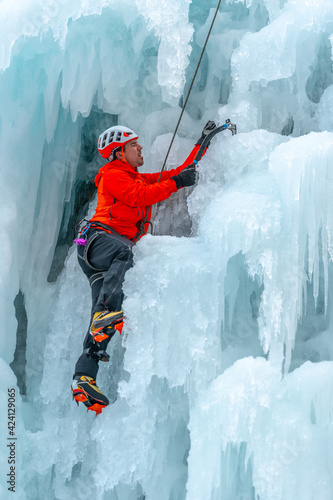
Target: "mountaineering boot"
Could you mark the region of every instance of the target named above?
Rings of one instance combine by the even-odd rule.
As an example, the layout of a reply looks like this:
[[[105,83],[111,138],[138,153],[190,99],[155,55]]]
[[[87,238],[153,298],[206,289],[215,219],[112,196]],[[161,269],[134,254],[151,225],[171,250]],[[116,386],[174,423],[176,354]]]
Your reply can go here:
[[[79,375],[74,377],[72,384],[72,393],[73,397],[77,403],[81,402],[84,403],[88,410],[95,411],[97,415],[102,412],[102,409],[106,407],[109,403],[109,401],[96,385],[96,381],[91,377],[83,375]]]
[[[114,312],[106,311],[93,313],[94,314],[90,329],[91,334],[96,342],[101,342],[106,339],[109,338],[111,333],[114,333],[114,325],[123,322],[123,311],[112,311]],[[107,333],[108,328],[112,331]]]
[[[125,322],[120,322],[115,325],[111,325],[100,329],[96,331],[92,334],[96,345],[102,347],[101,343],[106,339],[112,340],[111,339],[117,331],[118,331],[120,335],[121,335],[124,323]],[[102,351],[97,351],[95,350],[93,354],[93,355],[97,355],[98,359],[102,360],[103,361],[109,361],[109,357],[105,352],[106,356],[99,357],[104,352]],[[107,356],[108,358],[108,359],[103,359]]]
[[[121,335],[124,324],[123,320],[121,322],[107,326],[98,330],[94,332],[93,337],[96,344],[98,345],[106,339],[112,340],[111,339],[117,331],[118,331],[120,335]],[[108,359],[98,358],[104,361],[108,361]],[[103,351],[101,351],[96,352],[95,350],[95,354],[101,353]]]

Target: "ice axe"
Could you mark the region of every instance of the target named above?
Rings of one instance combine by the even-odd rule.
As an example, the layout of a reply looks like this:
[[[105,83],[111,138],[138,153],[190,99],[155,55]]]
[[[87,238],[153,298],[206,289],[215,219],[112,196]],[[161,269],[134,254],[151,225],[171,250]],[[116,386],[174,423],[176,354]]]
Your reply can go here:
[[[229,120],[228,118],[224,124],[215,128],[205,136],[198,151],[193,163],[196,164],[200,161],[205,150],[208,146],[210,142],[216,134],[223,131],[229,129],[232,133],[232,135],[236,135],[237,131],[237,129],[236,125],[230,122],[230,118]]]

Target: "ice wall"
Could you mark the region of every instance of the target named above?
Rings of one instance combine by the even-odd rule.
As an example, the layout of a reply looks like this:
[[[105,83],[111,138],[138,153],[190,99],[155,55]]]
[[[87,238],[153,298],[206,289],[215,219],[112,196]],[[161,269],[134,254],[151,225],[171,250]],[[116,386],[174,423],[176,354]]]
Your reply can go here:
[[[89,317],[89,287],[76,262],[75,251],[71,246],[63,270],[58,250],[66,251],[77,215],[88,205],[93,177],[102,164],[95,149],[97,135],[111,124],[120,122],[137,130],[144,150],[146,172],[159,170],[166,151],[218,2],[204,0],[124,1],[91,2],[59,0],[41,4],[34,0],[22,5],[4,0],[0,4],[0,20],[2,37],[0,86],[1,222],[2,259],[0,289],[3,332],[0,349],[2,428],[8,431],[8,389],[15,388],[15,472],[16,499],[187,500],[293,500],[332,499],[333,426],[332,337],[332,201],[333,109],[332,70],[333,8],[328,1],[230,0],[222,4],[168,163],[168,169],[182,162],[208,119],[231,120],[239,126],[236,138],[225,132],[214,140],[201,164],[199,184],[190,193],[177,193],[155,212],[155,236],[146,235],[135,248],[135,267],[128,272],[125,285],[125,332],[110,343],[111,362],[101,367],[98,383],[113,403],[97,419],[72,403],[69,386]],[[0,442],[1,497],[8,497],[9,434],[3,433]],[[12,362],[15,355],[25,366],[19,371]],[[17,296],[24,297],[24,306],[13,307]],[[57,264],[50,284],[50,268]],[[26,335],[26,345],[16,340]]]

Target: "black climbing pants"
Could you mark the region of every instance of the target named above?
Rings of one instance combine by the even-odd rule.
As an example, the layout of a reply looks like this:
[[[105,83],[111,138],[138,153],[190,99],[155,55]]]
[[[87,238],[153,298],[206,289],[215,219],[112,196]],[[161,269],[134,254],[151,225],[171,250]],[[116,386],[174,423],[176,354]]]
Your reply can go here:
[[[134,243],[126,238],[116,234],[111,234],[100,229],[88,229],[87,235],[88,241],[86,246],[78,246],[78,260],[80,265],[90,282],[92,297],[91,321],[95,312],[106,310],[113,311],[118,311],[122,309],[123,294],[122,287],[126,271],[133,265],[132,247]],[[105,350],[111,338],[106,339],[98,344],[95,344],[91,334],[89,324],[89,328],[84,340],[83,347],[83,352],[76,363],[74,375],[88,375],[95,379],[98,371],[98,358],[94,353]]]

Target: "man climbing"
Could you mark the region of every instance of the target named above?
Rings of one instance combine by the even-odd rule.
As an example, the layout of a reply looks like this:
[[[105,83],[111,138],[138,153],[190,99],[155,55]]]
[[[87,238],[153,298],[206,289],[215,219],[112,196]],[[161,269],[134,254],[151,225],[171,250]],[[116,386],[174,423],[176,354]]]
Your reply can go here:
[[[158,174],[140,174],[137,169],[143,165],[142,147],[138,142],[138,136],[129,128],[122,126],[115,126],[108,129],[99,136],[97,147],[101,156],[110,161],[99,170],[95,180],[98,190],[98,200],[95,214],[82,230],[79,239],[75,240],[78,245],[78,256],[79,264],[89,280],[92,293],[92,308],[91,323],[83,344],[83,352],[76,363],[72,386],[72,394],[77,403],[83,402],[87,408],[99,414],[109,401],[96,385],[96,379],[99,361],[109,361],[109,356],[106,352],[107,345],[117,330],[121,332],[123,321],[122,303],[123,299],[122,287],[126,271],[132,266],[132,246],[147,232],[150,222],[151,206],[168,198],[179,189],[195,185],[197,173],[193,161],[205,136],[217,126],[211,120],[206,125],[199,140],[185,162],[178,168]]]

